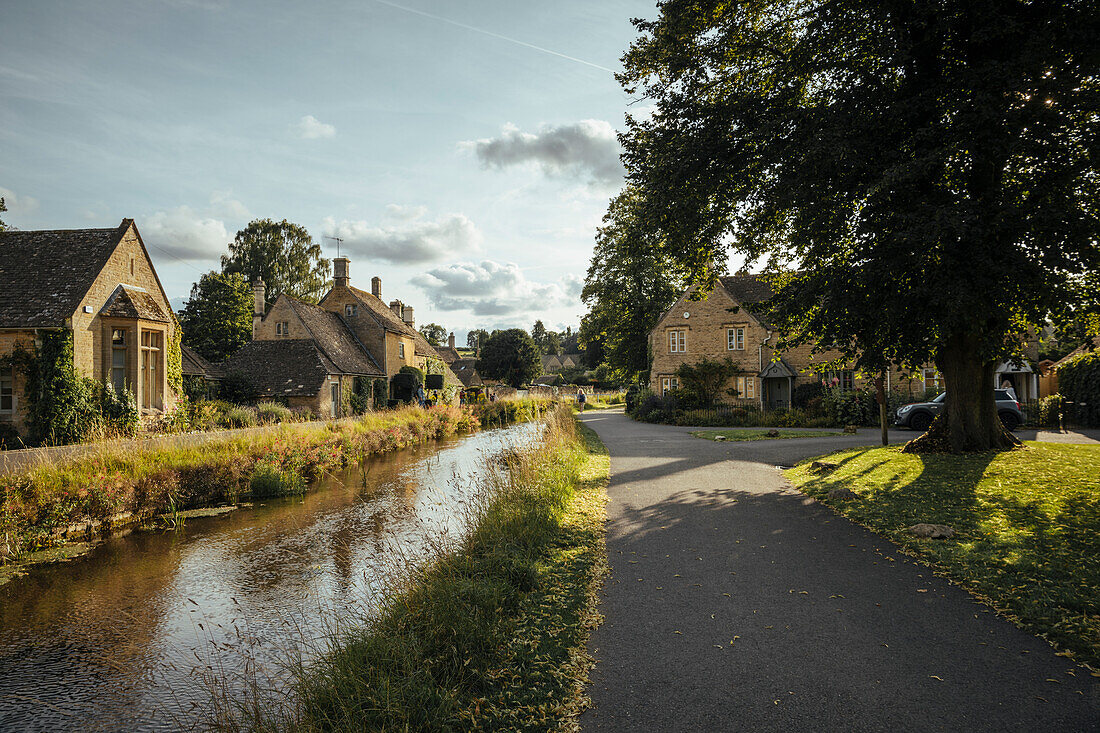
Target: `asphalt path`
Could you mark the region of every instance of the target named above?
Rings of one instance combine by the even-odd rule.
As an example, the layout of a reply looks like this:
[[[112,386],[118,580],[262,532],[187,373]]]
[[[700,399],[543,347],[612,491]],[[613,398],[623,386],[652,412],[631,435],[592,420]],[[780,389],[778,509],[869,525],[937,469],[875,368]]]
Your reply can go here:
[[[617,410],[584,413],[581,420],[597,431],[611,453],[608,549],[612,572],[600,600],[605,623],[592,634],[589,650],[596,659],[590,690],[594,705],[579,720],[587,731],[1100,731],[1100,680],[1063,657],[1041,639],[1020,630],[963,591],[897,552],[895,546],[790,488],[777,467],[846,447],[876,444],[879,432],[868,429],[854,435],[719,444],[690,436],[691,429],[635,423]],[[914,433],[891,433],[891,442],[903,442]]]

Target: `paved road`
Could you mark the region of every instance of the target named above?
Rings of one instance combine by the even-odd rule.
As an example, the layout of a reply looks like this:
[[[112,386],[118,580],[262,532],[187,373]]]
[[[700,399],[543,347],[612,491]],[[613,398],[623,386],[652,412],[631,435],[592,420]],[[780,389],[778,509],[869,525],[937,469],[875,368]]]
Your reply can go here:
[[[892,545],[789,488],[775,467],[847,446],[874,443],[876,431],[851,436],[719,444],[690,437],[688,429],[635,423],[618,411],[600,411],[581,418],[601,435],[611,454],[608,549],[613,573],[601,599],[605,622],[592,636],[589,649],[597,660],[590,690],[595,705],[580,718],[586,731],[1100,731],[1100,679],[1060,657],[1043,641],[1013,627],[962,591],[896,552]]]

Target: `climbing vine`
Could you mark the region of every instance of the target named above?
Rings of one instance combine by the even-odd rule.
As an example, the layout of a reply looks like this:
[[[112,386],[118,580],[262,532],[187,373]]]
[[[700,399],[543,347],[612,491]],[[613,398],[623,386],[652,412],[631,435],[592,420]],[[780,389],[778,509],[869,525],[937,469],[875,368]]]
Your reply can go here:
[[[59,445],[83,442],[105,428],[126,435],[132,435],[138,426],[139,416],[136,400],[130,390],[118,396],[113,389],[78,374],[74,366],[73,345],[73,332],[67,329],[40,332],[32,352],[21,346],[0,360],[0,369],[15,368],[25,375],[24,395],[27,411],[28,443],[44,445]]]
[[[166,360],[166,372],[167,382],[177,396],[182,396],[184,392],[182,373],[182,352],[181,347],[182,329],[179,323],[173,318],[172,328],[168,337],[168,344]]]

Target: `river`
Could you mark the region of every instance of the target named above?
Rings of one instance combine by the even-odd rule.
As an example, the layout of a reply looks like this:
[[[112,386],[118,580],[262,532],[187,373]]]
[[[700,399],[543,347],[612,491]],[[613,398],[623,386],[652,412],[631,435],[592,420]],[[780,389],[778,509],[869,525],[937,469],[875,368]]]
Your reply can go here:
[[[41,566],[0,588],[0,730],[180,730],[199,724],[210,714],[211,684],[233,700],[256,673],[265,686],[287,659],[312,657],[342,624],[361,622],[380,597],[380,591],[414,561],[430,556],[444,538],[462,534],[469,506],[478,498],[478,476],[495,454],[536,438],[541,424],[530,423],[432,443],[371,459],[320,481],[304,496],[259,502],[220,517],[191,518],[177,531],[140,531],[106,540],[86,556],[69,563]]]

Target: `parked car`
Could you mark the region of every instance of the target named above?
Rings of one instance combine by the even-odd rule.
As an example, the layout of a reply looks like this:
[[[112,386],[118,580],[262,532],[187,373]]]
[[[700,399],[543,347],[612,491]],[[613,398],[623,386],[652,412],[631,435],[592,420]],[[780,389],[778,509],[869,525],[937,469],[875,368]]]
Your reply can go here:
[[[945,402],[946,392],[939,394],[933,401],[908,404],[898,408],[895,418],[895,424],[899,427],[922,431],[927,430],[933,420],[943,409]],[[1006,390],[998,389],[994,391],[997,410],[999,416],[1006,429],[1010,431],[1014,430],[1024,421],[1024,415],[1020,405]]]

